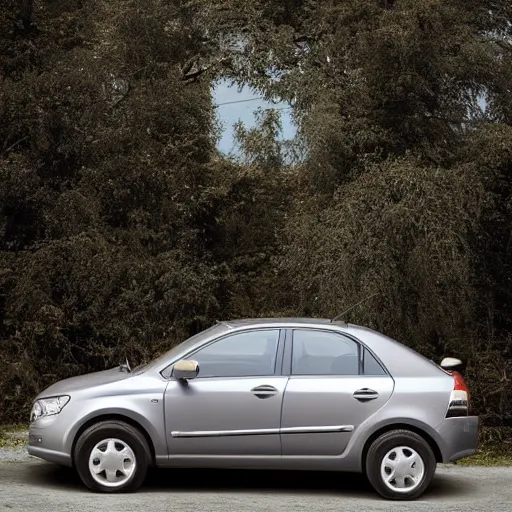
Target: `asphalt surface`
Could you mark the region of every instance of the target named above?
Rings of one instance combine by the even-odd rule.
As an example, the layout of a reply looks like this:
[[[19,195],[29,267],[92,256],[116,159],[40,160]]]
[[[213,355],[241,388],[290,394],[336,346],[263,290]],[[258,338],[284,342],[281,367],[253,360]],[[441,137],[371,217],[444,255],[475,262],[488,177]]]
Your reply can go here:
[[[75,473],[68,469],[32,459],[17,461],[4,459],[0,464],[0,512],[4,510],[49,512],[92,511],[125,512],[160,512],[168,510],[183,512],[237,512],[280,511],[287,512],[344,511],[423,511],[512,512],[512,468],[462,468],[455,466],[439,467],[430,489],[422,498],[414,502],[398,502],[386,501],[374,494],[364,477],[354,474],[293,472],[185,470],[153,470],[142,488],[135,494],[113,495],[95,494],[85,490]]]

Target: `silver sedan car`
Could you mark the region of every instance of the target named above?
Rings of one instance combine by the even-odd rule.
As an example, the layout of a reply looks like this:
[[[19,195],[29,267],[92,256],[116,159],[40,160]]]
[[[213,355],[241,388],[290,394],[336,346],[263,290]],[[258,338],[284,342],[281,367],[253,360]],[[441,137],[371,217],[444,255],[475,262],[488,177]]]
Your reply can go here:
[[[37,457],[75,468],[86,487],[99,492],[135,491],[143,482],[149,466],[341,471],[363,472],[380,496],[393,499],[415,499],[425,491],[432,479],[438,462],[452,462],[476,452],[479,418],[469,415],[469,393],[461,373],[453,370],[456,359],[437,365],[402,344],[372,330],[342,322],[317,319],[254,319],[219,323],[194,336],[148,364],[131,370],[128,364],[113,369],[63,380],[49,387],[37,397],[32,409],[28,452]]]

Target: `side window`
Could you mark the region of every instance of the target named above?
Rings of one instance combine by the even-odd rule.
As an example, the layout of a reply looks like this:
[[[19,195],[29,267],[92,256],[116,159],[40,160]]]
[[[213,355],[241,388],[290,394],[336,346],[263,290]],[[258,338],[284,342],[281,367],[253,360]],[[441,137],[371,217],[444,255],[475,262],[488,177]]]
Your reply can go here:
[[[382,375],[386,375],[386,374],[382,367],[368,350],[364,349],[363,356],[363,371],[364,375],[375,376]]]
[[[321,331],[307,330],[294,330],[292,348],[292,375],[359,375],[359,345],[352,340],[340,334]]]
[[[199,362],[199,378],[212,377],[233,377],[256,376],[266,376],[274,374],[277,354],[279,336],[280,330],[259,330],[234,334],[221,339],[199,350],[188,357]]]

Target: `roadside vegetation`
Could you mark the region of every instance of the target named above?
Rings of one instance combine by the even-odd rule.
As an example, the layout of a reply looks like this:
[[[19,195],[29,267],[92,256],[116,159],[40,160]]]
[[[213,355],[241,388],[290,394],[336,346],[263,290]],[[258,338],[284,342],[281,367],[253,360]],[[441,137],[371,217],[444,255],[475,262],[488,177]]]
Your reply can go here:
[[[375,328],[439,362],[446,355],[464,359],[473,406],[486,427],[494,429],[474,462],[509,456],[506,426],[512,423],[512,9],[511,0],[426,0],[286,0],[224,1],[182,0],[4,0],[0,12],[0,423],[26,422],[34,395],[60,378],[115,366],[126,358],[138,365],[220,319],[263,316],[333,316],[365,297],[373,296],[345,319]],[[296,140],[281,142],[279,110],[260,111],[257,128],[236,127],[239,155],[231,158],[216,150],[219,129],[210,89],[220,78],[255,87],[263,96],[289,102],[298,127]]]
[[[512,466],[512,428],[508,427],[495,428],[491,427],[483,427],[480,432],[479,447],[477,453],[473,456],[462,459],[456,462],[457,465],[464,466]]]
[[[22,447],[26,446],[28,442],[28,427],[25,425],[21,425],[6,425],[0,426],[0,449],[10,449]]]

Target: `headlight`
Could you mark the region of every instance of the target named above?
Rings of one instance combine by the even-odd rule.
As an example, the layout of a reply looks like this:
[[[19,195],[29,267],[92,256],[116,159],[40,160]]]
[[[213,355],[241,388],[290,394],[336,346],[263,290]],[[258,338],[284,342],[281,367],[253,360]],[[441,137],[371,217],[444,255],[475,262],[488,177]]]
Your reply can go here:
[[[63,408],[69,401],[70,397],[66,395],[44,399],[37,400],[34,404],[31,412],[30,421],[32,422],[42,417],[47,416],[54,415],[60,413]]]

